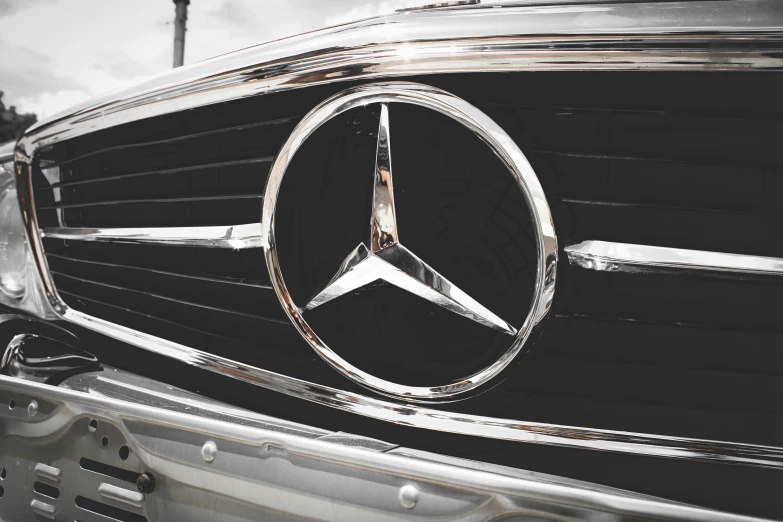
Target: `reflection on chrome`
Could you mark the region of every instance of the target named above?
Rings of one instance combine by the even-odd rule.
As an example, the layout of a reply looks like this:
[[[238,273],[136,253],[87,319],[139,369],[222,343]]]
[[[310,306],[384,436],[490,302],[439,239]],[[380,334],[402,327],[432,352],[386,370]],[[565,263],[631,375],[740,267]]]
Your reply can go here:
[[[122,228],[100,229],[59,227],[61,228],[46,228],[41,233],[42,237],[67,240],[88,241],[100,241],[122,243],[138,243],[209,248],[242,249],[262,247],[261,234],[261,225],[257,223],[229,226],[179,227],[153,228]]]
[[[388,104],[381,104],[381,110],[377,142],[374,187],[372,207],[371,232],[371,251],[375,253],[398,242],[397,228],[391,166],[391,151]]]
[[[323,290],[303,308],[310,310],[322,304],[379,280],[385,281],[446,309],[486,326],[510,335],[516,335],[516,329],[454,285],[398,242],[391,164],[389,117],[388,103],[382,104],[378,135],[370,237],[370,251],[363,242],[346,258],[335,275]]]
[[[264,197],[262,221],[267,265],[274,288],[292,322],[317,353],[342,374],[358,383],[390,396],[422,401],[449,397],[472,390],[498,375],[520,351],[531,332],[547,315],[554,294],[557,244],[551,213],[542,188],[534,171],[517,145],[498,124],[469,103],[443,90],[417,83],[396,82],[370,84],[348,89],[325,101],[306,115],[283,146],[271,170]],[[453,285],[399,242],[394,205],[388,107],[389,103],[408,103],[439,112],[462,124],[488,145],[504,164],[524,195],[533,221],[538,250],[535,288],[530,310],[518,330]],[[274,224],[278,193],[288,165],[301,145],[325,122],[353,108],[379,102],[382,108],[376,155],[375,182],[369,248],[364,244],[357,246],[343,262],[328,285],[302,309],[294,303],[285,285],[277,255]],[[434,386],[406,386],[375,377],[349,363],[334,351],[308,326],[303,312],[379,279],[383,280],[484,325],[515,336],[507,351],[496,361],[482,370],[457,382]]]
[[[566,247],[565,251],[571,264],[595,271],[622,272],[665,271],[670,272],[688,271],[692,270],[742,275],[783,275],[783,259],[779,258],[705,251],[590,240]]]

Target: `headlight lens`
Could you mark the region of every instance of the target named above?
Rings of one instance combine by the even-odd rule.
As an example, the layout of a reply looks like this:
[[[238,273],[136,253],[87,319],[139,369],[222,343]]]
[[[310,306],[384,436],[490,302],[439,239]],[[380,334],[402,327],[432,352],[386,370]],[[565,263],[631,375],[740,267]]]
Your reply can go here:
[[[4,186],[0,186],[0,292],[8,298],[18,300],[23,298],[28,285],[27,278],[27,246],[16,191],[12,179]],[[5,176],[9,174],[4,167],[0,167],[4,171],[0,176]]]
[[[54,318],[53,310],[44,295],[33,257],[27,242],[21,213],[17,196],[16,181],[13,171],[13,161],[0,163],[0,305],[22,310],[43,318]]]

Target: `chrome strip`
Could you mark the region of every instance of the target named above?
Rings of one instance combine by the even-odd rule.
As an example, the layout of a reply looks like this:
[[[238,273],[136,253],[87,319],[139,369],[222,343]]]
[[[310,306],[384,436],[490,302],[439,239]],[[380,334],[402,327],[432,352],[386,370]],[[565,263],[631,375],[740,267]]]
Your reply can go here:
[[[62,475],[57,513],[63,520],[82,520],[88,514],[62,499],[73,499],[76,495],[113,497],[150,520],[257,520],[270,512],[269,518],[320,520],[372,520],[378,522],[405,520],[458,520],[471,521],[521,519],[560,521],[593,520],[612,521],[631,520],[707,522],[762,522],[761,518],[732,514],[582,481],[393,446],[361,437],[312,429],[211,401],[132,374],[112,371],[79,376],[66,380],[67,389],[0,376],[0,394],[4,398],[0,416],[4,437],[4,464],[13,486],[43,455],[55,455]],[[130,496],[130,484],[116,481],[125,491],[109,491],[102,485],[115,480],[81,469],[80,458],[104,461],[123,443],[131,450],[122,467],[140,473],[150,470],[163,489],[166,502],[155,501],[158,491],[148,497]],[[20,487],[3,497],[3,517],[14,520],[28,520],[34,491]],[[4,403],[12,396],[20,406],[35,401],[41,406],[36,416],[31,418],[24,407],[9,409]],[[96,434],[85,429],[91,419],[98,421]],[[103,448],[99,441],[105,432],[109,437],[109,448]],[[211,447],[209,461],[199,449]]]
[[[137,85],[91,101],[67,113],[45,120],[29,129],[15,150],[17,187],[27,235],[43,290],[53,311],[65,319],[136,346],[199,367],[297,397],[370,417],[428,429],[492,438],[643,455],[783,468],[783,448],[566,427],[467,415],[420,408],[334,390],[231,361],[73,311],[59,298],[49,270],[38,227],[32,184],[33,157],[40,148],[87,133],[154,116],[265,93],[341,81],[437,73],[555,70],[732,70],[783,69],[783,13],[777,0],[751,2],[625,3],[621,4],[507,8],[400,13],[272,42],[172,71]]]
[[[613,272],[667,271],[676,272],[693,270],[744,275],[764,275],[783,276],[783,258],[757,256],[652,246],[590,240],[565,247],[570,264],[591,270]]]
[[[258,248],[262,246],[260,222],[233,226],[134,228],[93,229],[89,228],[47,228],[41,231],[41,238],[47,238],[68,240],[133,243],[210,248],[220,248],[237,250],[252,248]]]
[[[759,0],[754,2],[697,0],[689,2],[645,2],[559,6],[501,6],[489,9],[447,10],[438,12],[418,11],[392,14],[263,44],[168,72],[138,84],[92,100],[31,127],[27,140],[39,147],[128,122],[220,102],[269,92],[357,79],[373,79],[437,73],[500,72],[527,70],[734,70],[783,69],[783,13],[777,0]]]
[[[755,467],[783,469],[783,448],[757,445],[725,442],[547,424],[456,413],[373,398],[304,381],[221,357],[108,322],[68,308],[63,315],[63,319],[110,337],[215,373],[319,404],[381,420],[414,427],[466,435],[564,447],[697,461],[729,463]]]

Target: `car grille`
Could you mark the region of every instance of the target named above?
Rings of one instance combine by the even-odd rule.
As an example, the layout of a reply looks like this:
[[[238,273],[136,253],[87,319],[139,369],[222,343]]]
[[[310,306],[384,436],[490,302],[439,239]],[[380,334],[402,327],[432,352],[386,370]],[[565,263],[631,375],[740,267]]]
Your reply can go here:
[[[782,79],[777,73],[535,72],[531,73],[430,76],[406,79],[441,87],[475,104],[503,127],[519,145],[539,176],[551,206],[561,251],[554,310],[534,350],[519,357],[502,383],[480,396],[447,405],[449,409],[513,419],[777,445],[783,436],[783,407],[776,399],[783,387],[783,282],[771,277],[596,272],[570,265],[562,248],[581,241],[598,240],[783,258],[783,162],[776,150],[783,128]],[[349,83],[260,96],[163,116],[72,139],[40,153],[35,197],[40,227],[139,227],[233,225],[258,222],[266,173],[275,154],[302,115]],[[75,309],[200,349],[317,382],[353,388],[317,357],[286,319],[269,284],[262,251],[68,241],[45,238],[46,255],[60,295]]]

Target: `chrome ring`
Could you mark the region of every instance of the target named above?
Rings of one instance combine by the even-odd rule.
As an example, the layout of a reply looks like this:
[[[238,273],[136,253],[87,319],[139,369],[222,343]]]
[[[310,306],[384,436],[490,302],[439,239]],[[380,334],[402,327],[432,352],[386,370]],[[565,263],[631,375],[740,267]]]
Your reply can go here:
[[[287,314],[299,332],[323,359],[348,378],[381,394],[417,401],[441,399],[470,391],[498,375],[522,349],[531,332],[548,314],[554,294],[557,257],[557,242],[550,209],[543,190],[534,171],[520,149],[502,128],[476,107],[446,91],[422,84],[407,82],[390,82],[369,84],[347,89],[324,101],[307,114],[294,130],[280,151],[271,169],[264,195],[262,215],[262,234],[266,261],[272,284]],[[538,256],[535,289],[530,310],[513,343],[497,361],[480,371],[457,382],[427,387],[401,385],[369,374],[354,366],[335,353],[309,326],[287,290],[280,268],[275,239],[275,210],[282,181],[287,168],[298,149],[326,121],[353,108],[373,103],[410,103],[439,112],[468,127],[492,149],[515,177],[526,199],[537,233]]]

